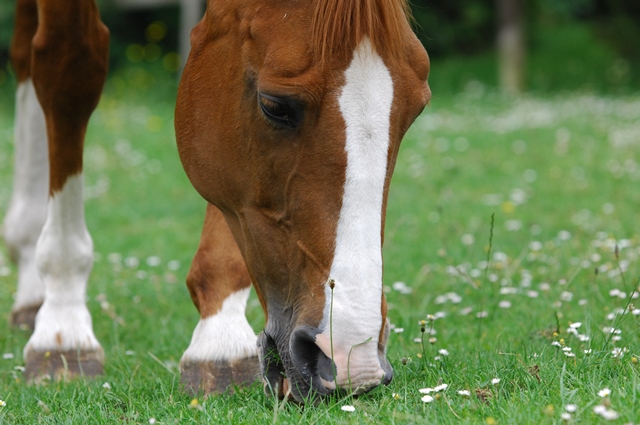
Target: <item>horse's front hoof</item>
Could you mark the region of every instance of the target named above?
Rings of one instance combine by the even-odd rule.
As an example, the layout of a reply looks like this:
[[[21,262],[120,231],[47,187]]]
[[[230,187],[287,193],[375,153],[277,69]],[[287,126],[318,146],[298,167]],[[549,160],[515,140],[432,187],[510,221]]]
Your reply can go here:
[[[194,395],[200,393],[207,395],[212,394],[233,393],[235,387],[246,387],[251,385],[260,378],[260,364],[257,356],[240,359],[230,361],[226,360],[214,361],[184,361],[180,363],[181,379],[181,383],[187,393]]]
[[[39,384],[48,380],[59,381],[66,381],[78,377],[94,377],[103,373],[104,352],[101,348],[97,350],[85,351],[79,350],[53,351],[39,351],[31,350],[26,353],[25,360],[25,370],[24,374],[26,382]]]
[[[42,304],[43,303],[37,303],[39,304],[34,304],[22,306],[12,310],[10,318],[10,324],[15,327],[26,330],[33,331],[35,327],[35,318]]]

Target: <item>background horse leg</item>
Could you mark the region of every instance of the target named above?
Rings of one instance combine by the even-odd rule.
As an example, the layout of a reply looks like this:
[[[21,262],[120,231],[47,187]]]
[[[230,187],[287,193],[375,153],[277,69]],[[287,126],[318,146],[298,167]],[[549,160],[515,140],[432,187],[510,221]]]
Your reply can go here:
[[[209,204],[207,210],[200,244],[187,278],[187,285],[194,303],[200,314],[200,320],[194,331],[190,345],[180,361],[181,381],[187,391],[194,393],[202,391],[206,394],[225,392],[232,385],[252,384],[259,377],[260,368],[257,356],[256,336],[245,316],[245,309],[251,283],[244,261],[234,239],[222,214],[215,206]]]
[[[36,248],[36,265],[46,289],[45,300],[36,317],[35,329],[24,350],[27,380],[38,380],[42,377],[61,378],[77,375],[94,375],[102,372],[103,351],[93,332],[91,317],[86,305],[86,285],[93,261],[93,244],[85,225],[83,197],[82,158],[84,138],[89,117],[97,104],[105,81],[108,59],[108,31],[102,23],[94,1],[61,2],[57,0],[38,0],[39,24],[32,43],[32,80],[45,116],[48,140],[50,168],[48,214]]]
[[[35,247],[46,217],[49,170],[45,120],[30,77],[31,57],[31,41],[37,28],[37,8],[35,0],[20,0],[16,6],[16,18],[11,50],[11,60],[18,79],[18,87],[16,95],[14,179],[11,201],[3,225],[3,233],[11,258],[18,265],[18,279],[17,294],[11,313],[11,325],[24,326],[33,329],[35,316],[44,299],[44,287],[37,273],[35,261]]]

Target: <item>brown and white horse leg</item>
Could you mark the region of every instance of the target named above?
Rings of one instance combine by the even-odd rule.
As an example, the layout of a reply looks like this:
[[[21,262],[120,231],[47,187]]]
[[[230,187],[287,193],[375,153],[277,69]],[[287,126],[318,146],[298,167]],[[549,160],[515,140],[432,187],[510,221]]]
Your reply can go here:
[[[181,381],[188,392],[221,393],[232,389],[233,385],[239,386],[253,383],[259,377],[260,369],[257,353],[257,339],[245,316],[246,301],[249,295],[251,283],[243,258],[221,212],[214,205],[208,205],[200,244],[187,278],[187,284],[193,301],[200,314],[200,320],[193,333],[192,339],[180,362]]]
[[[78,375],[95,375],[102,372],[103,351],[93,332],[91,317],[86,305],[86,287],[93,261],[93,243],[85,225],[83,195],[82,154],[87,123],[98,102],[105,79],[108,59],[108,31],[100,20],[97,8],[93,1],[61,2],[57,0],[38,0],[39,25],[32,42],[32,53],[31,73],[34,86],[45,116],[48,140],[50,173],[47,218],[37,243],[35,256],[38,270],[45,287],[45,299],[36,317],[35,329],[24,350],[27,381],[37,381],[43,377],[62,379]]]
[[[35,0],[22,0],[17,3],[15,28],[11,49],[11,60],[18,79],[18,87],[16,95],[14,180],[11,200],[3,225],[4,238],[11,257],[18,267],[18,281],[17,292],[11,314],[11,325],[25,326],[33,330],[35,316],[44,299],[44,287],[36,270],[35,257],[35,247],[46,217],[49,171],[47,141],[44,115],[37,99],[30,75],[31,49],[31,40],[37,28],[37,9]]]

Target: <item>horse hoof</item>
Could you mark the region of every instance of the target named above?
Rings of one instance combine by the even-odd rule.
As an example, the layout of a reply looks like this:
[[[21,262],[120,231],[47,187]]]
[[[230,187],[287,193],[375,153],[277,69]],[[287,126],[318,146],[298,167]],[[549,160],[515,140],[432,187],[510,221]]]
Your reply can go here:
[[[35,319],[36,315],[40,308],[42,304],[38,303],[21,307],[16,309],[11,312],[10,321],[11,325],[25,330],[33,331],[35,327]]]
[[[48,380],[59,381],[66,381],[78,377],[94,377],[103,373],[103,368],[104,354],[102,349],[87,351],[74,350],[56,351],[39,351],[31,350],[26,353],[25,360],[26,365],[24,374],[26,382],[38,384]]]
[[[235,387],[244,387],[249,386],[259,379],[260,375],[260,364],[257,356],[246,358],[231,361],[222,360],[220,361],[183,361],[180,366],[181,376],[181,383],[188,394],[195,395],[202,392],[204,395],[228,393],[232,395]]]

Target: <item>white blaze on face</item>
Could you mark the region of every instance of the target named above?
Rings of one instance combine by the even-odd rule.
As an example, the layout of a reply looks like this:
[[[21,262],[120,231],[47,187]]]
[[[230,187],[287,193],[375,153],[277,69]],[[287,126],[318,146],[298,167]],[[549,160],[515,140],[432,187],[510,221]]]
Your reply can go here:
[[[391,107],[393,99],[393,84],[391,76],[383,61],[373,50],[369,40],[365,38],[356,49],[351,63],[345,72],[345,84],[339,99],[339,106],[346,125],[346,143],[347,165],[343,199],[337,230],[335,253],[329,276],[335,280],[333,299],[331,327],[329,322],[331,295],[330,288],[326,289],[326,303],[321,334],[317,335],[316,342],[325,353],[331,358],[331,339],[333,347],[333,356],[338,370],[337,383],[342,386],[349,381],[355,386],[379,383],[383,373],[378,361],[377,345],[382,322],[381,310],[382,274],[381,233],[384,183],[387,172]]]

